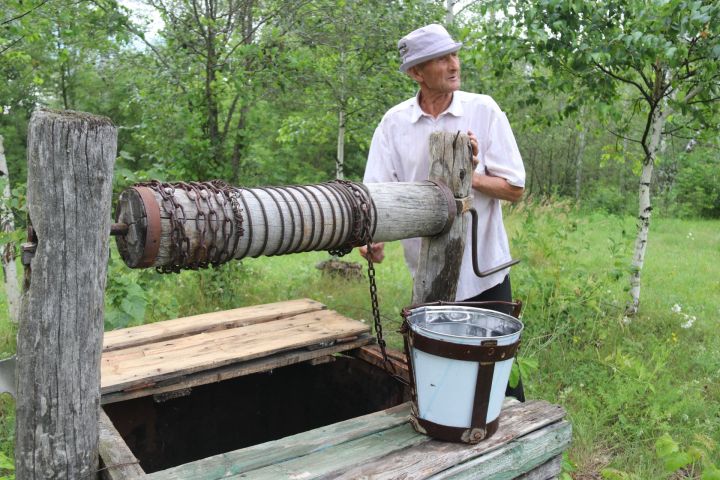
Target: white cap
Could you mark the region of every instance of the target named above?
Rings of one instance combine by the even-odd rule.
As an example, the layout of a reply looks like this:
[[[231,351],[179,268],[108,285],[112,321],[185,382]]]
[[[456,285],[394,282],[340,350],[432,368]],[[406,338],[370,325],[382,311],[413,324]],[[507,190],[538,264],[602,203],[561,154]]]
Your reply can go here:
[[[455,42],[444,27],[438,24],[431,24],[415,30],[404,37],[398,43],[398,48],[401,60],[400,70],[404,73],[410,68],[431,59],[444,56],[449,53],[456,52],[462,47],[462,43]]]

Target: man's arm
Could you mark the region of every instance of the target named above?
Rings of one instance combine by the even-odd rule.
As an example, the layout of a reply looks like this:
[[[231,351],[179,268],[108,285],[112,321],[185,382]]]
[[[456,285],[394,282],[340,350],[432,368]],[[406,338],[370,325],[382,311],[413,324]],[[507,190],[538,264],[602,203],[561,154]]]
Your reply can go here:
[[[523,187],[511,185],[505,178],[481,174],[474,171],[472,182],[472,188],[490,197],[513,202],[517,202],[522,196],[524,191]]]
[[[490,197],[508,201],[515,202],[521,198],[524,191],[524,187],[515,186],[510,184],[506,179],[488,174],[481,174],[473,171],[472,188]],[[473,152],[473,165],[476,166],[479,162],[478,153],[479,155],[479,143],[477,137],[472,131],[468,130],[468,134]]]

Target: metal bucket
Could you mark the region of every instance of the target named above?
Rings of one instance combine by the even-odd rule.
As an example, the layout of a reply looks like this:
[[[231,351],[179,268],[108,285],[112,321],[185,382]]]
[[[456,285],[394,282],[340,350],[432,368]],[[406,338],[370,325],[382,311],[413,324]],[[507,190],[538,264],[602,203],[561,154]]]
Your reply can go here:
[[[418,432],[443,440],[476,443],[492,435],[498,428],[498,421],[514,357],[519,345],[523,324],[518,319],[506,314],[481,308],[455,305],[418,306],[404,312],[405,320],[403,331],[413,387],[413,425]]]

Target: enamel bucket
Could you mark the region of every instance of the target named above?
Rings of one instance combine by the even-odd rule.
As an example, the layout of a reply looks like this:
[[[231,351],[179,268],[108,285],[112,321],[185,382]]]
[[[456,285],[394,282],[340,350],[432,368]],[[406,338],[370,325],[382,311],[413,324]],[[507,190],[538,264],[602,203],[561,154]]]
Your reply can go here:
[[[405,322],[403,330],[413,387],[413,425],[418,432],[443,440],[476,443],[495,433],[514,357],[519,345],[523,324],[518,319],[506,314],[481,308],[453,305],[418,306],[404,312]]]

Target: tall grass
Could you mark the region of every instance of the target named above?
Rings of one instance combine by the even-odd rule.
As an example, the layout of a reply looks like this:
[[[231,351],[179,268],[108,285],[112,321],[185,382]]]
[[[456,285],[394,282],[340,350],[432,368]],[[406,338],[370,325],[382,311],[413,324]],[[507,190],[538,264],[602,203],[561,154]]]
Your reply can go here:
[[[523,318],[526,327],[521,355],[538,363],[539,368],[524,379],[528,398],[542,398],[566,407],[575,432],[569,458],[577,478],[633,478],[650,479],[697,475],[702,461],[720,463],[716,442],[720,434],[720,341],[716,334],[720,321],[720,280],[715,273],[720,260],[720,222],[654,219],[644,268],[641,313],[630,320],[624,316],[631,251],[635,228],[633,220],[600,213],[579,213],[563,202],[523,204],[506,211],[506,221],[514,256],[523,260],[512,272],[513,293],[525,303]],[[217,269],[166,276],[150,271],[128,271],[114,254],[110,264],[106,304],[106,327],[112,328],[217,310],[303,297],[313,298],[346,315],[367,322],[372,322],[367,280],[350,280],[324,275],[314,266],[329,256],[320,252],[279,257],[250,259],[225,265]],[[401,346],[399,310],[410,302],[412,282],[405,268],[399,244],[388,244],[386,261],[376,267],[381,310],[387,342],[396,349]],[[11,456],[13,401],[4,398],[0,404],[0,450]],[[671,437],[678,452],[693,456],[698,461],[680,470],[655,452]],[[14,352],[14,329],[5,318],[0,318],[0,352]],[[362,262],[356,251],[344,258],[349,261]]]

